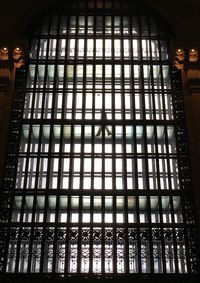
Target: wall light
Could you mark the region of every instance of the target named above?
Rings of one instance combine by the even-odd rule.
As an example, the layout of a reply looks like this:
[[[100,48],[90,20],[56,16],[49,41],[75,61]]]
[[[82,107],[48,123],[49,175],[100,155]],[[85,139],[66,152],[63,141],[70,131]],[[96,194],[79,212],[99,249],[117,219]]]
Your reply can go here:
[[[176,51],[176,55],[175,60],[176,64],[182,64],[185,59],[185,53],[183,49],[179,48],[177,48]]]
[[[8,49],[5,45],[4,47],[1,47],[0,50],[0,60],[8,60]]]
[[[189,50],[189,61],[192,62],[196,62],[198,59],[198,53],[197,49],[193,48]]]
[[[182,49],[177,49],[177,53],[182,53],[183,52]]]

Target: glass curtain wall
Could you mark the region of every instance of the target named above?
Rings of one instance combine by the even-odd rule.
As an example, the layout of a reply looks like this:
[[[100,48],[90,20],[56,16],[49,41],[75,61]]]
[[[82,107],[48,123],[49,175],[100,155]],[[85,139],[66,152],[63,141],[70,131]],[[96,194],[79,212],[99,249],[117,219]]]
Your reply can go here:
[[[186,232],[185,227],[176,140],[177,127],[174,115],[168,53],[168,36],[158,21],[136,8],[135,2],[86,1],[69,3],[63,1],[63,10],[46,17],[31,37],[31,47],[26,86],[25,102],[23,115],[15,185],[13,197],[9,241],[7,252],[6,273],[31,273],[92,274],[177,273],[188,273],[188,268]]]

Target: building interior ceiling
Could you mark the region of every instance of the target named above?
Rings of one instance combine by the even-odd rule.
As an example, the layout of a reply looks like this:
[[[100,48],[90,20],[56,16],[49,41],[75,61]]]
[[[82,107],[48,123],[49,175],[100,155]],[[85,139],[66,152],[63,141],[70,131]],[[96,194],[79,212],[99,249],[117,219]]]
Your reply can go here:
[[[200,25],[200,0],[144,0],[143,2],[154,10],[164,19],[171,29],[173,33],[173,40],[175,43],[175,48],[200,48],[200,33],[197,32]],[[1,1],[0,18],[0,42],[2,46],[4,41],[10,38],[21,37],[26,37],[26,30],[45,9],[55,1],[53,0],[24,0],[14,1]],[[186,90],[185,97],[186,119],[188,130],[188,135],[192,168],[193,187],[195,194],[195,203],[197,208],[200,207],[200,195],[199,190],[200,176],[199,172],[200,152],[200,89],[191,95]],[[2,176],[4,162],[5,158],[6,138],[8,134],[9,115],[11,107],[10,98],[4,95],[0,97],[0,130],[1,134],[0,143],[1,168],[0,172]],[[197,63],[193,69],[200,70],[200,63]],[[198,219],[200,219],[200,210],[198,209]]]

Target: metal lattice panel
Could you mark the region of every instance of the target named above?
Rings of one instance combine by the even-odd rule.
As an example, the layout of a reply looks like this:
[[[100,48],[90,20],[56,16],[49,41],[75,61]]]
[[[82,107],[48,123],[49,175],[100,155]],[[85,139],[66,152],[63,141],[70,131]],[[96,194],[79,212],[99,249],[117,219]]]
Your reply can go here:
[[[190,178],[187,143],[185,131],[180,75],[177,70],[170,71],[168,52],[169,38],[164,28],[146,11],[138,9],[134,3],[112,1],[94,2],[90,1],[74,2],[66,7],[64,2],[61,10],[55,8],[43,21],[31,36],[30,62],[27,68],[27,78],[24,70],[19,70],[16,81],[16,94],[14,102],[2,202],[1,233],[1,247],[3,255],[1,259],[1,271],[5,273],[21,273],[59,274],[63,276],[106,276],[165,273],[197,273],[197,259],[195,248],[197,240],[192,203],[190,193]]]

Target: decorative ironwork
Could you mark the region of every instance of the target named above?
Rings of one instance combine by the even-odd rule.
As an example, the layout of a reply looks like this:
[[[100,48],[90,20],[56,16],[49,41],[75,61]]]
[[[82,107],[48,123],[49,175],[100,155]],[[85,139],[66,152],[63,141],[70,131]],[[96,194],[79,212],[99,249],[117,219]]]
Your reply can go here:
[[[84,1],[76,1],[66,9],[65,1],[61,1],[63,8],[62,15],[49,14],[31,38],[31,51],[29,65],[26,70],[18,68],[16,76],[16,92],[13,104],[10,137],[3,189],[1,209],[1,230],[0,245],[2,253],[0,260],[1,273],[7,273],[47,274],[47,279],[57,275],[70,278],[89,276],[109,278],[122,274],[126,275],[164,273],[198,273],[197,240],[191,193],[190,165],[188,161],[188,151],[184,120],[184,115],[180,73],[177,69],[170,70],[168,54],[168,35],[146,10],[137,10],[137,1],[104,1],[100,2]]]

